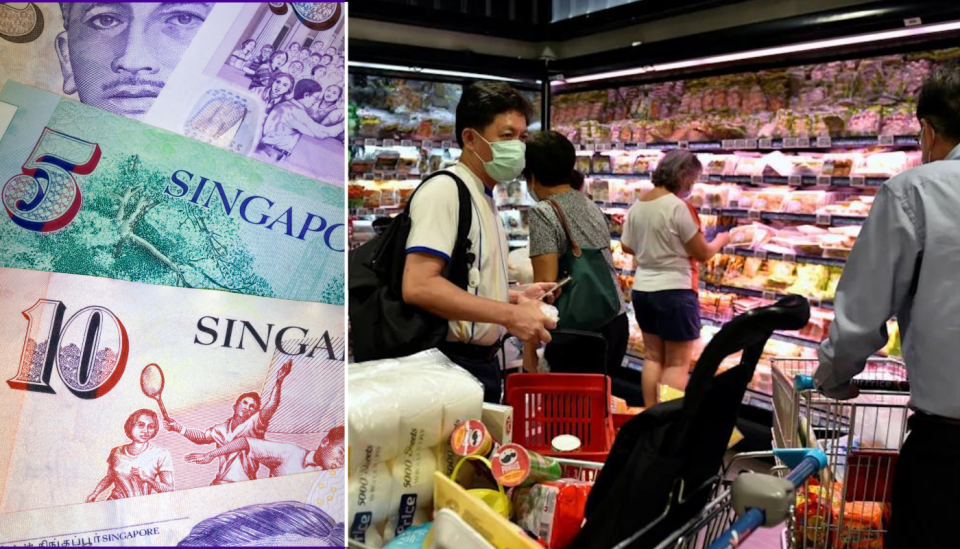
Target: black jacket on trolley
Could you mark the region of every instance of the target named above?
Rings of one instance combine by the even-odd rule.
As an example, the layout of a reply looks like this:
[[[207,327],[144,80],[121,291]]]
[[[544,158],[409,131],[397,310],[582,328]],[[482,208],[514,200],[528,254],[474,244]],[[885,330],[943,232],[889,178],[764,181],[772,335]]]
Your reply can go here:
[[[699,514],[709,502],[718,481],[728,443],[736,423],[741,403],[767,340],[775,330],[797,330],[808,324],[810,312],[808,301],[798,296],[790,296],[771,306],[746,313],[727,323],[705,348],[692,373],[683,399],[658,404],[635,417],[622,427],[588,498],[585,526],[568,549],[644,549],[654,547]],[[728,356],[742,350],[743,354],[739,365],[719,375],[715,375],[720,363]]]

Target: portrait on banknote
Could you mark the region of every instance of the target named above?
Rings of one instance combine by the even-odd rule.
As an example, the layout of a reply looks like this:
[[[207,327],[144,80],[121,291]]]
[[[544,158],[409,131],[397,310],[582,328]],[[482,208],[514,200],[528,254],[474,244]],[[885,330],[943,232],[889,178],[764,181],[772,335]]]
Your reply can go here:
[[[55,45],[64,80],[63,89],[64,94],[78,94],[80,101],[111,112],[138,119],[148,111],[210,12],[213,3],[64,3],[59,4],[62,11],[64,31],[56,36]]]

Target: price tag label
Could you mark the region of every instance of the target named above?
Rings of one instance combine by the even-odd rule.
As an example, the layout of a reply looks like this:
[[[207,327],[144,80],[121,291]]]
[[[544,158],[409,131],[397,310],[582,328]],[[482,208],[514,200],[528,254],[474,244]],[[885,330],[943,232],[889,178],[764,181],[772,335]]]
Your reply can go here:
[[[878,144],[882,146],[893,146],[895,143],[894,136],[890,135],[884,136],[878,136]]]
[[[423,140],[421,143],[421,147],[424,149],[432,149],[436,146],[435,145],[432,141],[428,140]]]
[[[761,218],[761,213],[763,213],[759,210],[749,210],[748,213],[748,219],[753,220],[760,220]]]
[[[584,143],[582,146],[584,151],[594,151],[596,146],[592,143]]]
[[[764,180],[764,179],[762,175],[755,175],[751,176],[751,183],[756,185],[763,184]]]
[[[852,187],[858,187],[862,188],[867,186],[866,183],[866,178],[863,176],[851,176],[850,181]]]
[[[783,141],[783,148],[796,148],[797,146],[797,139],[795,138],[784,138]]]
[[[405,139],[400,141],[400,146],[405,147],[409,147],[413,146],[413,141],[409,139]]]
[[[822,176],[822,175],[817,177],[817,184],[820,185],[828,186],[832,184],[832,177],[830,176]]]
[[[775,301],[777,300],[777,296],[774,292],[764,291],[762,293],[762,299],[770,301]]]
[[[732,246],[728,245],[723,248],[723,254],[728,255],[735,255],[736,253],[736,248]]]
[[[678,142],[678,148],[683,149],[688,149],[689,147],[689,142],[687,141],[682,141]]]
[[[771,139],[759,139],[758,145],[760,149],[770,149],[774,148],[773,145],[773,140]]]
[[[615,142],[611,144],[612,149],[615,150],[624,150],[624,147],[622,143]]]
[[[375,139],[365,139],[364,142],[364,146],[367,147],[373,147],[377,145],[377,140]]]
[[[832,139],[829,137],[818,137],[816,143],[817,147],[822,148],[830,148],[832,145]]]
[[[699,288],[701,291],[705,291],[707,289],[707,285],[706,282],[702,281],[700,281],[699,284]]]
[[[814,298],[810,297],[812,298],[808,298],[808,301],[811,307],[815,307],[818,308],[820,307],[822,303],[820,299]]]
[[[832,225],[832,219],[831,215],[827,214],[816,214],[816,224],[823,226],[828,226]]]
[[[727,150],[732,150],[736,148],[735,141],[733,140],[722,140],[721,145],[722,149]]]
[[[638,142],[637,144],[637,148],[642,150],[647,148],[647,143],[643,142]]]
[[[441,147],[444,149],[448,149],[452,148],[452,142],[448,140],[444,140],[446,141],[442,141]]]
[[[701,214],[699,215],[715,215],[715,212],[710,208],[705,207],[700,209],[699,213]]]
[[[744,139],[739,139],[734,141],[734,145],[736,149],[738,149],[742,150],[747,148],[747,141]]]
[[[810,146],[810,139],[805,137],[803,138],[798,138],[797,141],[797,147],[800,148],[809,148]]]
[[[765,250],[757,250],[753,252],[754,257],[758,258],[762,260],[767,260],[768,258],[768,252]]]
[[[366,173],[363,175],[363,179],[369,181],[375,180],[375,174],[371,173]]]
[[[792,175],[788,177],[788,184],[792,186],[798,186],[802,185],[802,177],[798,175]]]
[[[597,150],[602,151],[607,151],[611,150],[611,145],[608,143],[599,143],[597,146]]]
[[[395,140],[393,139],[384,139],[383,142],[383,147],[394,147],[395,145]]]
[[[786,253],[782,255],[782,260],[788,262],[796,262],[797,258],[797,257],[795,253]]]
[[[747,139],[743,140],[743,149],[757,149],[758,147],[758,141],[759,140],[755,139],[750,138],[752,139]]]

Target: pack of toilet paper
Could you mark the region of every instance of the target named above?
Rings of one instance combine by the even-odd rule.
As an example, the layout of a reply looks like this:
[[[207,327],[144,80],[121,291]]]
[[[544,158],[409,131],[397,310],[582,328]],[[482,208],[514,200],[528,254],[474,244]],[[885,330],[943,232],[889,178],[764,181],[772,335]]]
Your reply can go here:
[[[382,547],[405,529],[431,520],[435,470],[450,474],[455,463],[450,450],[450,436],[458,424],[466,420],[482,418],[483,390],[481,383],[436,349],[403,358],[354,364],[348,367],[348,402],[349,536],[373,548]]]

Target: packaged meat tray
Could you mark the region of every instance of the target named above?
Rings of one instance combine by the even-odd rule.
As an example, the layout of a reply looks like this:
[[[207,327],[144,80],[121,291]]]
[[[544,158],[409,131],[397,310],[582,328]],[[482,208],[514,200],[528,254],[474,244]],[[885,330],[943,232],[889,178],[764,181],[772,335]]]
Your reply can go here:
[[[771,239],[775,233],[773,229],[763,224],[756,223],[747,225],[734,228],[730,232],[731,239],[730,245],[736,247],[744,247],[755,248],[763,244]]]
[[[837,196],[836,193],[829,193],[825,191],[793,191],[788,194],[783,201],[781,210],[783,213],[798,214],[813,214],[818,210],[835,201]]]
[[[841,155],[825,155],[821,175],[833,177],[849,177],[862,159],[862,155],[852,154],[845,154]]]
[[[632,173],[637,174],[644,174],[654,172],[662,156],[662,154],[658,151],[640,151],[633,160]]]

